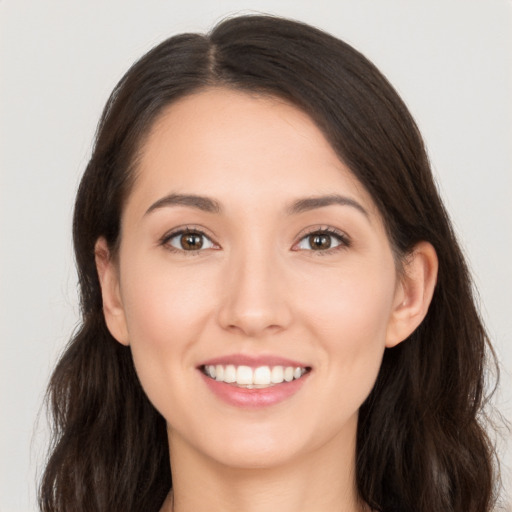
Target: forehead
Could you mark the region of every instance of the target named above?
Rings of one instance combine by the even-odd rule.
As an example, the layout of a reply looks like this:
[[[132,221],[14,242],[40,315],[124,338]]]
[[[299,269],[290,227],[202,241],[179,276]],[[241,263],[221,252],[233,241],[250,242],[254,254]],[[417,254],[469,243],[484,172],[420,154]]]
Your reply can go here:
[[[312,119],[298,108],[276,97],[265,96],[223,88],[211,88],[193,94],[179,100],[165,109],[154,124],[143,146],[137,169],[135,184],[132,194],[137,202],[148,203],[167,193],[199,193],[211,195],[233,204],[248,204],[253,201],[278,203],[294,196],[321,195],[339,192],[353,196],[364,203],[369,210],[375,210],[370,196],[348,168],[340,159]]]

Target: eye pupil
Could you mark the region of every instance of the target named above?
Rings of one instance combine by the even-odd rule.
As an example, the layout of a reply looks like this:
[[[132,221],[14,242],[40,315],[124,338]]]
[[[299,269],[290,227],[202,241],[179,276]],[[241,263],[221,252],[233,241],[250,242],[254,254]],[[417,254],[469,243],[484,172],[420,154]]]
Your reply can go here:
[[[186,233],[181,236],[181,240],[180,240],[182,247],[186,250],[197,250],[202,248],[203,243],[202,236],[196,233]]]
[[[309,236],[309,241],[310,245],[313,250],[318,250],[329,249],[331,245],[331,238],[329,235],[321,234],[313,234]]]

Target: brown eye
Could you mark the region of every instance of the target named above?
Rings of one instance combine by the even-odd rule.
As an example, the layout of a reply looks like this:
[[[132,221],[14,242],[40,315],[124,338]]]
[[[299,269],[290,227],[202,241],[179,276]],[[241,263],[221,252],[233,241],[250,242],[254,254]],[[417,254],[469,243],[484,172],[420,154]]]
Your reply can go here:
[[[198,231],[182,231],[169,236],[162,242],[165,244],[176,250],[190,252],[214,248],[215,244],[204,234]]]
[[[296,246],[296,250],[300,250],[315,251],[319,252],[332,250],[338,248],[346,248],[350,246],[350,241],[344,233],[338,231],[334,232],[330,230],[321,230],[310,233],[302,238]]]
[[[309,244],[312,250],[323,250],[331,248],[331,240],[332,236],[324,234],[313,234],[308,237]]]
[[[186,233],[181,235],[180,240],[181,245],[184,250],[196,250],[201,249],[203,245],[203,241],[202,236],[196,233]]]

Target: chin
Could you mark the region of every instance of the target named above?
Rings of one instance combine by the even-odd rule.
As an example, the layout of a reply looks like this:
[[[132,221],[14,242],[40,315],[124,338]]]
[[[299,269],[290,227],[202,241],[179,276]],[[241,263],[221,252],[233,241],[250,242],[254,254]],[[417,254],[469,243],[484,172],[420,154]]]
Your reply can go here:
[[[233,468],[239,470],[250,469],[276,468],[288,464],[307,451],[309,443],[305,443],[303,439],[311,438],[308,434],[286,426],[259,422],[232,422],[231,428],[226,428],[227,420],[216,425],[211,423],[206,433],[203,424],[200,435],[195,435],[194,431],[190,430],[181,435],[176,432],[169,432],[171,445],[186,444],[191,448],[194,454],[200,458],[205,458],[225,468]]]
[[[266,444],[260,440],[256,443],[252,442],[248,439],[236,441],[230,445],[228,449],[224,450],[220,453],[215,453],[215,458],[218,463],[224,466],[234,468],[239,470],[268,469],[276,468],[287,465],[297,458],[302,451],[299,447],[289,446],[283,446],[282,442],[271,440]]]

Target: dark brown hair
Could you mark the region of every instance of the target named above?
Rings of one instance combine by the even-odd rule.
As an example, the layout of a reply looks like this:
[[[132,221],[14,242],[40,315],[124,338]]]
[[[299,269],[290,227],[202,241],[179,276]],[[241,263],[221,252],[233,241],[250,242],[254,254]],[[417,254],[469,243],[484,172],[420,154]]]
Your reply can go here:
[[[146,398],[135,373],[129,348],[117,343],[106,328],[93,250],[97,238],[104,236],[113,251],[117,247],[122,208],[133,182],[139,151],[155,119],[169,103],[206,87],[219,86],[277,96],[301,108],[317,123],[337,153],[372,196],[381,213],[398,260],[405,258],[418,241],[428,241],[435,247],[439,260],[438,282],[428,314],[419,328],[405,342],[386,350],[376,384],[360,411],[357,439],[357,485],[361,499],[381,512],[486,512],[492,509],[495,483],[493,451],[482,424],[485,398],[484,371],[489,350],[487,337],[476,308],[467,268],[434,183],[420,133],[408,110],[388,81],[366,58],[344,42],[306,24],[268,16],[244,16],[223,20],[209,35],[182,34],[164,41],[135,63],[112,92],[100,122],[92,155],[78,190],[74,215],[73,233],[81,296],[82,321],[52,375],[47,396],[54,421],[54,439],[40,489],[41,511],[158,511],[172,484],[165,421]]]

